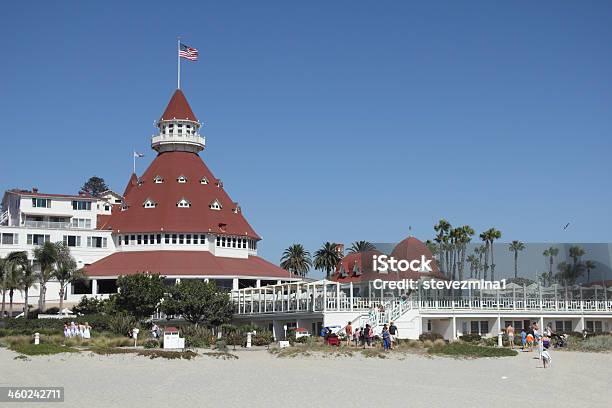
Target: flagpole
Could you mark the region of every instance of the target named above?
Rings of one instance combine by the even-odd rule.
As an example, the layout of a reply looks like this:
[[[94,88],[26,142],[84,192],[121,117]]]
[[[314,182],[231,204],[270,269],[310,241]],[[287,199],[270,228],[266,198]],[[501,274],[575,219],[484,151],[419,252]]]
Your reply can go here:
[[[177,75],[177,89],[180,89],[180,37],[177,37],[177,68],[178,66]]]

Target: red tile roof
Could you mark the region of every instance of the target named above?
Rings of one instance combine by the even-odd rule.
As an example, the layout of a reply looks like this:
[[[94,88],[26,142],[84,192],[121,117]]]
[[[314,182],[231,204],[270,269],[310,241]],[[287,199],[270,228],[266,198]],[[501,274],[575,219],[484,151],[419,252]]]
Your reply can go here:
[[[225,191],[220,180],[216,179],[200,157],[196,153],[172,151],[159,154],[142,176],[136,185],[129,184],[124,195],[124,201],[129,206],[126,210],[114,211],[107,225],[116,232],[127,232],[212,232],[226,235],[245,236],[256,239],[260,238],[243,216],[241,211],[235,212],[236,205]],[[190,207],[181,208],[176,205],[183,197],[191,203]],[[149,199],[156,203],[155,208],[144,208],[143,203]],[[210,204],[216,200],[221,204],[222,208],[218,210],[211,209]],[[186,183],[180,183],[176,180],[182,175],[187,178]],[[155,176],[162,176],[163,183],[154,183]],[[201,184],[200,180],[204,177],[208,180],[208,184]]]
[[[181,90],[177,89],[174,93],[172,97],[160,119],[161,120],[183,119],[197,122],[197,119],[190,106],[185,96]]]
[[[85,267],[86,274],[91,277],[129,275],[141,272],[146,272],[169,276],[185,275],[190,276],[239,276],[284,279],[297,277],[285,270],[257,256],[250,256],[246,259],[221,257],[215,256],[208,251],[188,251],[158,250],[156,251],[144,251],[118,252],[101,259],[96,262]]]

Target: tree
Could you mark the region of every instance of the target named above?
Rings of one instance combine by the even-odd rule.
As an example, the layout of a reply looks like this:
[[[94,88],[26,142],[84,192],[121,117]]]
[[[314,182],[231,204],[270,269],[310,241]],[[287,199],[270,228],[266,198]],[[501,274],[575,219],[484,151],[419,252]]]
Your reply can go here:
[[[284,251],[281,260],[280,267],[298,276],[305,277],[307,273],[312,265],[312,261],[309,252],[305,250],[301,244],[293,244]]]
[[[332,273],[335,269],[341,260],[341,256],[337,250],[337,244],[329,242],[325,242],[322,247],[315,252],[314,257],[314,268],[317,270],[321,270],[326,272],[326,278],[329,279]]]
[[[557,267],[559,271],[557,275],[557,279],[562,282],[565,287],[570,286],[575,284],[577,279],[584,274],[585,268],[584,264],[580,263],[573,264],[575,263],[560,262]]]
[[[444,219],[440,219],[437,225],[434,226],[434,230],[437,232],[436,236],[434,240],[439,246],[440,266],[440,270],[445,272],[448,274],[449,265],[448,264],[448,254],[446,245],[444,245],[448,243],[449,235],[448,237],[449,232],[452,227],[448,221]]]
[[[491,273],[491,281],[495,280],[495,272],[494,253],[494,249],[493,244],[495,240],[500,239],[502,235],[500,231],[494,228],[491,228],[480,234],[480,238],[486,243],[486,246],[490,253],[490,259],[491,261],[490,265]],[[486,268],[485,270],[485,281],[486,279]],[[486,254],[485,256],[485,263],[486,261]]]
[[[3,318],[5,316],[6,306],[6,292],[5,288],[6,286],[7,274],[6,270],[8,269],[8,264],[5,258],[0,257],[0,279],[1,277],[0,289],[2,292],[2,300],[1,313],[0,318]]]
[[[509,245],[509,251],[514,253],[514,278],[518,278],[518,253],[519,251],[523,251],[525,248],[525,244],[517,240],[513,240]]]
[[[478,256],[478,261],[476,271],[476,278],[480,278],[480,272],[485,269],[484,268],[484,264],[483,257],[487,253],[487,249],[484,245],[480,245],[475,247],[474,251]]]
[[[590,282],[590,271],[596,268],[596,265],[594,261],[590,260],[586,260],[584,263],[587,274],[587,282]]]
[[[68,284],[80,280],[84,279],[85,275],[83,270],[78,268],[75,260],[71,255],[68,247],[63,245],[60,248],[60,254],[53,273],[53,277],[57,279],[60,285],[59,294],[59,305],[60,313],[62,313],[65,290]]]
[[[360,241],[356,241],[352,243],[350,248],[348,250],[349,253],[357,253],[371,251],[376,249],[376,247],[371,243],[367,241],[362,240]]]
[[[577,246],[571,246],[569,249],[569,256],[572,258],[574,267],[576,265],[577,265],[580,259],[585,253],[585,252],[581,247]]]
[[[127,312],[140,319],[152,315],[156,310],[160,302],[164,295],[165,290],[163,282],[163,277],[156,274],[137,273],[137,274],[125,276],[120,276],[117,281],[118,292],[115,296],[115,305],[119,310]]]
[[[549,266],[549,270],[547,279],[549,285],[552,284],[553,274],[553,269],[554,257],[558,256],[559,249],[551,246],[543,252],[543,254],[548,260]]]
[[[484,256],[484,263],[482,264],[483,270],[483,279],[487,281],[488,275],[488,271],[489,265],[488,261],[489,251],[489,242],[487,232],[485,231],[480,234],[479,237],[482,240],[484,244],[483,248],[482,253]]]
[[[52,277],[58,260],[60,255],[60,243],[45,242],[43,245],[38,247],[33,250],[34,257],[34,261],[38,268],[39,294],[39,298],[38,307],[41,312],[45,310],[47,284]]]
[[[460,226],[457,243],[458,249],[458,262],[459,280],[463,280],[464,274],[464,269],[466,258],[466,253],[467,245],[471,240],[475,232],[469,225],[465,225],[461,227]]]
[[[475,254],[471,254],[466,259],[470,267],[470,278],[478,277],[476,276],[479,266],[479,260],[477,256]]]
[[[6,265],[5,265],[4,290],[8,291],[9,299],[9,317],[12,317],[13,311],[13,304],[14,292],[22,289],[22,279],[24,258],[27,263],[27,254],[24,252],[10,252],[5,259]]]
[[[84,184],[81,188],[82,191],[91,195],[97,197],[103,192],[109,189],[104,180],[105,179],[95,176],[91,176]]]
[[[23,251],[23,257],[20,263],[20,266],[22,270],[20,277],[21,281],[21,287],[24,292],[24,308],[23,310],[25,318],[27,318],[29,314],[29,290],[38,280],[31,263],[27,258],[27,253]]]
[[[206,324],[209,328],[214,328],[230,321],[233,314],[233,304],[228,293],[219,291],[215,283],[192,279],[185,279],[180,281],[177,285],[171,287],[165,296],[161,306],[162,311],[167,314],[179,314],[188,321],[196,325],[202,323]]]

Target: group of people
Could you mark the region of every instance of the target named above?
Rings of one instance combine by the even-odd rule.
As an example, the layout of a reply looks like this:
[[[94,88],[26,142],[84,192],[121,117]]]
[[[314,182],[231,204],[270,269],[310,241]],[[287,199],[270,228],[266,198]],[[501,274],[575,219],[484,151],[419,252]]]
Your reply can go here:
[[[373,347],[375,339],[375,335],[372,327],[368,323],[362,328],[360,327],[353,331],[352,323],[350,321],[343,329],[346,334],[346,342],[349,347],[353,342],[356,347],[360,345],[364,348],[369,348]],[[382,331],[381,335],[383,347],[385,351],[390,350],[395,342],[398,334],[398,327],[391,321],[389,325],[385,324]]]
[[[554,333],[550,324],[542,332],[537,322],[532,322],[528,328],[522,328],[520,333],[521,339],[521,351],[533,351],[534,347],[538,347],[539,357],[542,360],[544,368],[550,365],[552,359],[550,355],[549,350],[552,344],[551,339],[558,336]],[[511,349],[514,349],[515,330],[511,323],[506,327],[506,332]]]
[[[85,339],[91,339],[91,327],[88,322],[76,324],[73,320],[69,325],[64,323],[64,334],[65,338],[78,337]]]

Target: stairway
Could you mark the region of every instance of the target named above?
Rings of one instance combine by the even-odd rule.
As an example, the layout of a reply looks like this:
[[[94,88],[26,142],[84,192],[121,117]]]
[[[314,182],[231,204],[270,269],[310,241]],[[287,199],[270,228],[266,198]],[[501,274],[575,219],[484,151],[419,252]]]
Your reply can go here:
[[[7,222],[9,217],[9,215],[8,210],[0,214],[0,225],[1,225]]]

